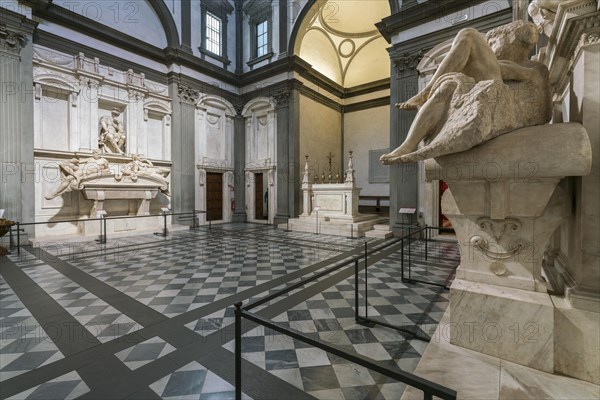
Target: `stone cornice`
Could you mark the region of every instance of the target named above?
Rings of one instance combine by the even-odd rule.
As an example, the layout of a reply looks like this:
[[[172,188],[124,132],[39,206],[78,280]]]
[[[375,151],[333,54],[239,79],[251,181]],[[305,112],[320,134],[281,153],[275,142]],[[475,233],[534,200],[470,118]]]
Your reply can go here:
[[[391,41],[391,36],[398,33],[446,15],[484,2],[486,0],[429,0],[413,6],[402,9],[397,13],[385,18],[380,22],[375,25],[389,44]]]
[[[433,32],[399,43],[394,44],[388,51],[392,59],[399,57],[405,53],[409,53],[421,50],[427,51],[446,40],[455,37],[458,32],[466,26],[461,24]],[[490,14],[470,21],[469,27],[477,29],[478,31],[485,32],[500,25],[512,22],[512,13],[510,9],[506,9]]]
[[[597,9],[597,3],[593,0],[573,0],[562,3],[559,7],[547,48],[541,53],[539,60],[548,66],[550,73],[550,83],[553,88],[555,97],[563,92],[569,82],[571,70],[581,51],[584,47],[595,42],[600,34],[600,13]]]

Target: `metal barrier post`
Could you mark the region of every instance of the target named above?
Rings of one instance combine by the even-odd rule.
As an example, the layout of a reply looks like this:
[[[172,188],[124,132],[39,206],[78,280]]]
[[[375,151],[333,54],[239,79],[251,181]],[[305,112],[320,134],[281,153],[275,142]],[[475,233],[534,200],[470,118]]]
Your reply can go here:
[[[359,280],[358,276],[359,272],[359,261],[358,259],[359,258],[355,259],[355,321],[358,322],[359,318],[359,285]]]
[[[408,231],[409,229],[408,242],[408,264],[409,282],[411,279],[411,254],[412,248],[411,250],[412,242],[412,236],[411,227],[409,224]]]
[[[163,232],[162,236],[165,237],[167,237],[167,214],[164,210],[163,213]]]
[[[12,250],[14,247],[13,237],[12,226],[9,226],[9,250]]]
[[[17,227],[17,254],[20,255],[20,230],[21,232],[20,226],[20,222],[18,222],[16,223]]]
[[[103,215],[104,233],[104,244],[108,243],[107,242],[107,220],[105,215]]]
[[[241,310],[242,302],[236,302],[235,305],[235,371],[235,400],[241,400],[241,368],[242,351],[241,322]]]
[[[423,399],[426,400],[433,400],[433,397],[431,393],[424,391],[424,395]]]
[[[401,241],[401,280],[403,281],[405,280],[404,269],[404,238],[402,238]]]
[[[368,258],[368,252],[367,248],[368,244],[365,240],[364,247],[364,254],[365,268],[364,266],[365,274],[365,318],[368,318],[368,290],[367,283],[368,278],[367,274]]]
[[[191,228],[194,229],[196,228],[196,212],[195,208],[192,212],[193,215],[192,226]]]
[[[427,262],[428,258],[428,240],[429,242],[428,234],[429,230],[427,225],[425,225],[425,259]]]

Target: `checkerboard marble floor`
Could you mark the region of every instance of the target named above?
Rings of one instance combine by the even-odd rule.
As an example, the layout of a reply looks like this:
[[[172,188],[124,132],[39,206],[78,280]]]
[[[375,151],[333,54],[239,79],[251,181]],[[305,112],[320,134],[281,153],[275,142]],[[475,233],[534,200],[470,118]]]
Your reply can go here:
[[[0,259],[0,362],[1,398],[73,398],[83,395],[90,398],[122,398],[233,399],[232,306],[237,300],[248,304],[362,254],[364,241],[334,236],[289,232],[269,226],[249,224],[230,224],[173,233],[166,239],[150,235],[110,241],[105,245],[85,243],[28,248]],[[351,264],[267,302],[253,310],[270,316],[275,322],[394,367],[413,372],[427,345],[426,340],[435,328],[449,302],[447,292],[440,287],[401,280],[399,252],[375,254],[368,271],[368,313],[371,318],[399,326],[417,336],[380,326],[366,327],[354,321],[354,278],[349,272]],[[305,396],[324,399],[398,399],[404,390],[404,385],[342,359],[279,334],[254,328],[244,335],[243,348],[248,370],[266,382],[246,382],[243,387],[245,398],[263,399]],[[449,285],[459,259],[456,243],[429,243],[427,263],[423,259],[423,243],[415,242],[411,248],[411,278]],[[40,326],[54,319],[67,319],[97,340],[63,354],[61,344],[46,336]],[[26,302],[25,287],[41,289],[40,301]],[[365,314],[363,271],[359,280],[361,314]],[[44,303],[57,307],[50,313]],[[371,240],[369,246],[383,243]]]

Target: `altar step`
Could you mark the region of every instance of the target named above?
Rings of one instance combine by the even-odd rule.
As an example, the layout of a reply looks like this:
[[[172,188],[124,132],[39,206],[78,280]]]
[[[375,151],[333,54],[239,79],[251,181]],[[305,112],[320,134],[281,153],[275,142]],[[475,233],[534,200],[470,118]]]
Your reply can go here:
[[[393,232],[389,230],[389,224],[375,224],[372,230],[365,232],[365,237],[382,239],[386,239],[391,237],[393,236]]]
[[[371,215],[361,215],[356,222],[347,221],[331,218],[318,218],[318,228],[316,218],[302,218],[290,219],[287,224],[280,224],[278,228],[287,229],[292,231],[324,234],[337,235],[352,238],[356,238],[365,237],[365,233],[373,230],[375,225],[381,225],[389,222],[388,218]]]

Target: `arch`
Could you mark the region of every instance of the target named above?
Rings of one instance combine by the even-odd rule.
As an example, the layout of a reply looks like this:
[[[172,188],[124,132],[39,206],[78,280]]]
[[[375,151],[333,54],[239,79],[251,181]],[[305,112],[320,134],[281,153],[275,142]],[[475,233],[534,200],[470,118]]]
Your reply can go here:
[[[303,21],[310,11],[315,3],[320,0],[308,0],[304,7],[299,14],[297,18],[294,26],[291,33],[288,46],[288,55],[292,55],[295,54],[295,46],[298,34]]]
[[[209,105],[224,110],[226,115],[231,117],[235,117],[237,113],[236,113],[235,109],[231,103],[225,99],[221,97],[213,95],[201,95],[195,106],[200,109],[204,105]]]
[[[266,104],[264,108],[268,108],[271,110],[275,110],[275,104],[273,100],[266,97],[262,96],[253,99],[248,102],[244,107],[241,115],[244,117],[248,117],[253,109],[262,104]]]
[[[154,111],[160,112],[161,113],[171,115],[172,111],[164,102],[154,99],[152,99],[147,101],[143,104],[144,109],[148,109]]]
[[[174,20],[170,11],[163,0],[146,0],[156,13],[158,17],[161,22],[163,29],[167,38],[167,43],[169,48],[180,48],[180,43],[179,34]]]
[[[73,80],[70,80],[65,77],[59,75],[49,74],[41,74],[39,75],[35,75],[33,79],[34,83],[49,87],[53,87],[59,89],[66,89],[72,92],[79,92],[80,88],[79,83]]]
[[[398,4],[398,0],[389,0],[390,6],[391,14],[394,14],[400,11],[399,5]]]

